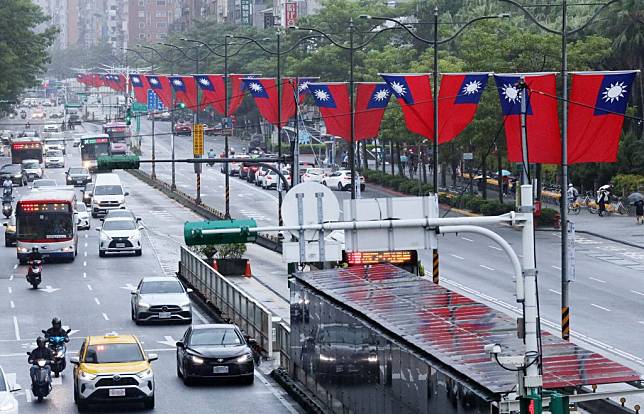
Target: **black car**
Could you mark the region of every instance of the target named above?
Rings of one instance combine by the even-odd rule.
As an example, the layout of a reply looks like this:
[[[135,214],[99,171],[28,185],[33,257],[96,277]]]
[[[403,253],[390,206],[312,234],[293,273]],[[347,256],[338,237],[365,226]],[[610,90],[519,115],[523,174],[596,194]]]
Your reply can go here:
[[[93,195],[94,185],[93,183],[87,183],[84,188],[81,192],[83,194],[82,199],[83,203],[87,206],[89,207],[91,204],[92,199]]]
[[[23,186],[27,185],[28,181],[27,175],[23,169],[21,164],[5,164],[0,170],[0,182],[3,182],[7,177],[11,180],[14,185]]]
[[[86,168],[70,167],[66,173],[66,184],[76,186],[83,186],[92,181],[89,171]]]
[[[74,113],[68,115],[68,123],[70,123],[73,125],[81,125],[81,120],[78,114]]]
[[[181,341],[177,342],[177,374],[187,385],[191,379],[204,378],[233,378],[240,379],[247,384],[252,384],[254,380],[254,370],[255,360],[258,356],[254,353],[249,344],[237,327],[231,324],[206,324],[190,326],[185,333]]]

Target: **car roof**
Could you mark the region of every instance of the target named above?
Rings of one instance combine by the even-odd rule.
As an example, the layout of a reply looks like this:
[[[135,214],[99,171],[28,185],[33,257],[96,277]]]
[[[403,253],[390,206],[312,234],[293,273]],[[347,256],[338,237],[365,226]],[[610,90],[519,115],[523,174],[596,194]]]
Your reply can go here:
[[[120,334],[108,333],[110,334],[102,335],[88,336],[87,341],[89,345],[104,344],[138,344],[138,338],[134,335],[128,334],[118,335]]]
[[[146,276],[148,277],[143,277],[142,280],[144,282],[153,282],[170,281],[174,281],[179,282],[179,279],[175,277],[171,276]]]
[[[22,164],[34,162],[37,163],[39,163],[39,160],[35,159],[24,159],[26,160],[22,160]]]
[[[193,331],[196,330],[216,329],[219,328],[219,329],[224,328],[231,328],[238,329],[236,325],[232,324],[200,324],[198,325],[193,325],[192,327]]]
[[[132,221],[134,220],[130,217],[127,217],[120,216],[116,217],[107,217],[103,222],[122,221]]]

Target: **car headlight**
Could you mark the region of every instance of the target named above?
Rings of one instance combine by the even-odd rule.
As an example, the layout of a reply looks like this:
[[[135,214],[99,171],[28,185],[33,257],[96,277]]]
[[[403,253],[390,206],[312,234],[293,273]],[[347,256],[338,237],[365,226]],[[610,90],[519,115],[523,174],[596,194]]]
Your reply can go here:
[[[139,301],[138,303],[138,307],[143,308],[145,309],[150,308],[150,304],[146,303],[142,301]]]
[[[0,412],[7,411],[12,411],[17,409],[17,404],[16,400],[12,398],[8,398],[1,404],[0,405]]]
[[[149,368],[147,369],[137,373],[136,375],[140,378],[144,378],[152,375],[152,371],[151,368]]]
[[[244,363],[248,362],[252,360],[252,356],[249,352],[248,354],[245,354],[237,358],[237,363]]]
[[[96,379],[97,375],[95,374],[88,373],[84,371],[81,370],[80,373],[80,377],[83,379],[88,380],[92,380]]]
[[[374,363],[378,362],[378,356],[373,354],[368,356],[367,361],[370,363]]]
[[[205,363],[203,362],[205,361],[201,358],[197,356],[193,355],[191,355],[191,358],[192,362],[198,365]]]
[[[333,357],[328,356],[321,354],[320,354],[319,358],[321,362],[322,361],[328,362],[335,361],[335,358]]]
[[[140,238],[140,233],[135,233],[131,235],[128,238],[131,240],[139,240]]]
[[[187,302],[180,305],[180,307],[184,310],[190,310],[191,305],[190,302]]]
[[[110,237],[106,234],[102,232],[100,234],[100,240],[103,241],[109,241],[110,239]]]
[[[28,253],[30,250],[28,248],[24,247],[18,247],[17,249],[18,253]]]

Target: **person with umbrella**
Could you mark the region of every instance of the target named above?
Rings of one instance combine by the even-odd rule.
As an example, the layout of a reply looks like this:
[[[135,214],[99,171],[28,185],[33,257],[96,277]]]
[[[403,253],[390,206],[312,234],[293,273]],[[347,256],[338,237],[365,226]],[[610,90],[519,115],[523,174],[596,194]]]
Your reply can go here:
[[[638,192],[634,192],[628,196],[627,200],[635,206],[636,224],[644,224],[644,196]]]
[[[611,188],[611,184],[606,184],[608,185],[601,186],[598,190],[598,197],[597,202],[599,206],[599,216],[602,217],[606,212],[606,203],[608,202],[610,194]]]

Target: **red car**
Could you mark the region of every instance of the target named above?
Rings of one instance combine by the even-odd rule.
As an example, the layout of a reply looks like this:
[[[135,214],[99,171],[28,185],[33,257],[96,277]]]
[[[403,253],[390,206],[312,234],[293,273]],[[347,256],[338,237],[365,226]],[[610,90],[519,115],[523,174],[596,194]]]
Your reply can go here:
[[[192,133],[192,124],[185,122],[179,122],[175,124],[175,134],[178,135],[186,135],[190,136]]]

